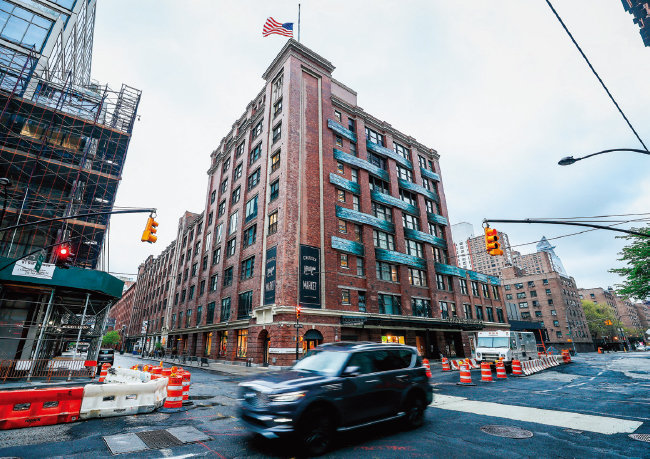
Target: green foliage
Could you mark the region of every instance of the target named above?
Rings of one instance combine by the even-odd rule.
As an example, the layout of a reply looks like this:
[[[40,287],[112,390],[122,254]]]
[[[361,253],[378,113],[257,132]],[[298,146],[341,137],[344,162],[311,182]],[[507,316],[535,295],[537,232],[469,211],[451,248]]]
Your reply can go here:
[[[162,344],[159,342],[158,342],[155,344],[155,348],[159,350],[162,350],[163,348]]]
[[[121,338],[118,331],[115,330],[107,332],[103,337],[102,340],[102,346],[112,347],[120,342]]]
[[[633,242],[629,245],[624,247],[620,255],[619,261],[625,261],[628,266],[621,268],[611,269],[610,272],[616,273],[624,277],[624,283],[617,285],[617,291],[620,296],[646,300],[650,298],[650,225],[646,228],[634,230],[647,233],[649,237],[645,237],[634,235],[616,236]]]
[[[604,336],[614,336],[618,335],[617,330],[621,327],[621,323],[616,317],[616,313],[613,307],[606,304],[600,304],[591,302],[586,300],[582,300],[582,305],[587,321],[590,332],[598,338],[602,338]],[[611,321],[612,325],[606,325],[605,321]]]

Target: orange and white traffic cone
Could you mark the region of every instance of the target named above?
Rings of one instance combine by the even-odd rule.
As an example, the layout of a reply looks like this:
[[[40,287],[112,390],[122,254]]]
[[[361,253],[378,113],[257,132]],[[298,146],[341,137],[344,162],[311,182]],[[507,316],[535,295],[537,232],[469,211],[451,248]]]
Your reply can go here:
[[[494,382],[492,376],[491,368],[490,364],[486,362],[482,362],[481,365],[481,382]]]
[[[430,377],[431,379],[432,375],[430,368],[430,364],[428,359],[423,359],[422,361],[423,365],[426,369],[426,374],[429,379]]]
[[[189,402],[190,376],[191,378],[190,372],[186,371],[187,370],[182,370],[182,398],[183,402],[188,401],[189,404]]]
[[[101,368],[99,381],[97,382],[104,383],[105,381],[106,376],[107,378],[108,368],[112,367],[111,366],[111,364],[107,363],[103,363]]]
[[[451,371],[449,361],[446,357],[442,357],[442,370],[445,371]]]
[[[183,400],[183,384],[182,386],[183,381],[182,376],[174,374],[169,377],[167,388],[167,396],[164,403],[164,408],[182,408]]]
[[[497,379],[507,379],[507,376],[505,366],[502,360],[497,361],[496,369]]]
[[[521,366],[521,362],[518,360],[513,360],[512,363],[512,375],[517,376],[523,376],[522,368]]]
[[[472,383],[471,377],[471,373],[469,368],[466,364],[462,364],[460,368],[460,381],[456,384],[458,385],[473,386],[477,385]]]

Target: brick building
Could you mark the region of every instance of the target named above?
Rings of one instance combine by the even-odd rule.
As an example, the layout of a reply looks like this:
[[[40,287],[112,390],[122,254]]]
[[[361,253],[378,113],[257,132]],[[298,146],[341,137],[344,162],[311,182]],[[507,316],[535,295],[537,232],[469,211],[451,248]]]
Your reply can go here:
[[[510,244],[508,234],[501,232],[498,233],[499,241],[504,254],[497,256],[492,256],[487,253],[485,246],[485,237],[483,233],[475,237],[472,225],[468,223],[459,223],[452,226],[452,235],[454,239],[458,261],[458,265],[463,268],[474,270],[485,274],[498,277],[503,268],[514,265],[513,254],[518,254],[518,252],[512,250]]]
[[[634,303],[617,295],[611,287],[607,289],[599,288],[579,289],[580,298],[599,304],[606,304],[610,306],[615,310],[616,316],[624,327],[635,330],[641,330],[642,324],[636,307]]]
[[[356,93],[331,77],[334,65],[297,42],[290,39],[263,75],[265,84],[212,154],[203,213],[181,223],[170,262],[147,259],[139,277],[135,303],[149,315],[156,310],[148,335],[159,337],[170,352],[232,360],[252,359],[256,363],[287,364],[295,358],[296,342],[301,352],[323,342],[343,340],[365,340],[404,343],[418,347],[422,354],[438,359],[439,354],[470,356],[474,332],[481,329],[507,328],[499,279],[459,268],[450,261],[451,235],[437,152],[362,110],[356,103]],[[303,306],[296,340],[296,304]]]
[[[554,271],[550,271],[542,273],[527,273],[515,267],[511,267],[502,269],[502,281],[510,320],[538,322],[542,324],[545,346],[553,346],[556,350],[575,347],[578,352],[586,352],[594,350],[591,336],[574,279]],[[544,258],[550,256],[546,253],[542,252],[540,256]]]
[[[642,303],[644,302],[638,302],[634,304],[642,328],[646,333],[650,328],[650,302]],[[650,334],[649,332],[645,334]]]

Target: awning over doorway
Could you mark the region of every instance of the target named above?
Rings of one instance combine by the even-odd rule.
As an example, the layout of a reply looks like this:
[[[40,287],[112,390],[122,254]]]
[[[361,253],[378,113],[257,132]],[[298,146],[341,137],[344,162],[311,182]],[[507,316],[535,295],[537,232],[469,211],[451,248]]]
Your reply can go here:
[[[323,336],[320,331],[313,329],[309,329],[304,335],[304,339],[307,340],[323,340]]]

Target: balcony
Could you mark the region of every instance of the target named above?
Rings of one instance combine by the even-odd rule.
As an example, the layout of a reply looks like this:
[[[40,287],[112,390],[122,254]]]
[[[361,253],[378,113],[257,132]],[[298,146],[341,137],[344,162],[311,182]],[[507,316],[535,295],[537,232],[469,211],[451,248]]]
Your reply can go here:
[[[337,149],[334,149],[333,157],[337,160],[353,166],[361,168],[367,171],[371,174],[383,180],[387,181],[391,180],[387,171],[381,168],[374,165],[367,161]]]
[[[336,206],[336,214],[337,218],[362,224],[366,224],[387,232],[394,233],[395,229],[394,224],[367,214],[338,206]]]
[[[410,161],[389,148],[384,147],[380,145],[367,140],[366,145],[367,149],[376,153],[390,158],[394,160],[399,164],[407,168],[412,170],[413,168],[411,161]]]
[[[419,215],[419,209],[415,206],[404,201],[400,199],[390,195],[376,191],[371,191],[371,199],[379,203],[388,205],[396,207],[415,215]]]
[[[424,259],[399,252],[387,250],[385,249],[375,248],[375,252],[376,260],[391,263],[404,265],[423,270],[426,270],[426,262]]]
[[[340,124],[334,120],[328,119],[328,127],[337,133],[356,143],[357,139],[356,135],[351,131]]]
[[[360,188],[359,184],[346,179],[335,173],[330,173],[329,177],[330,183],[341,189],[345,190],[358,195],[360,194]]]

